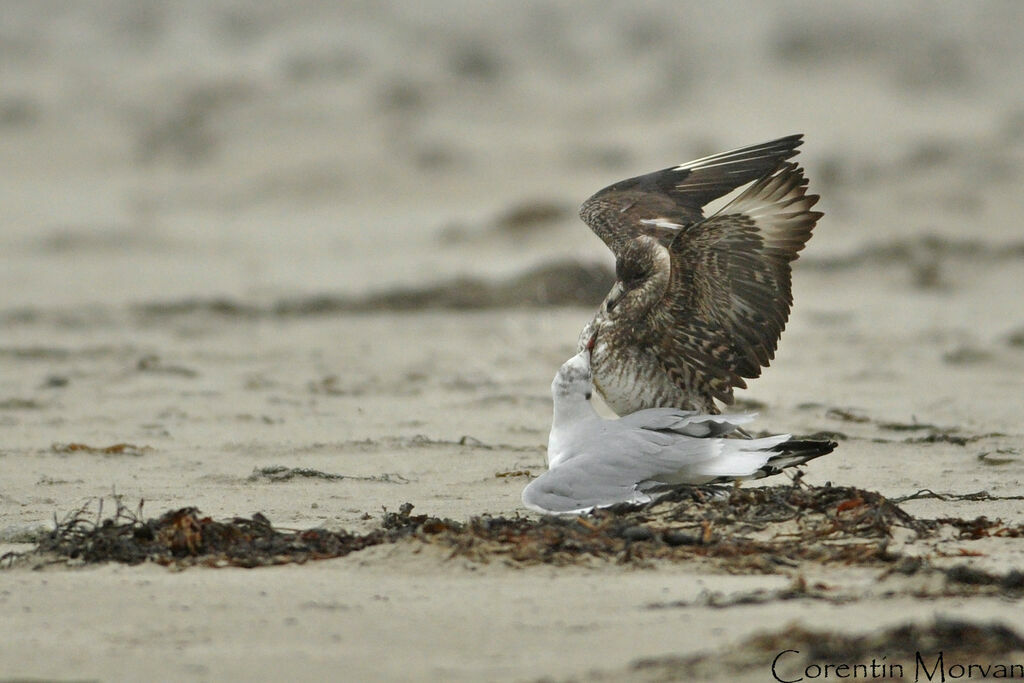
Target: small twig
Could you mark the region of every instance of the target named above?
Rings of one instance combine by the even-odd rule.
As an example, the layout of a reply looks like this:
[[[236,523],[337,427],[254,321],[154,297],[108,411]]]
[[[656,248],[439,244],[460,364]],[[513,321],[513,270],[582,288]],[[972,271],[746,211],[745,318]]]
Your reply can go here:
[[[961,494],[955,494],[951,493],[941,494],[926,488],[909,495],[891,499],[890,500],[895,503],[901,503],[912,500],[932,499],[936,499],[944,501],[976,501],[999,500],[1024,500],[1024,495],[1008,495],[1006,496],[994,495],[984,490],[971,493]]]

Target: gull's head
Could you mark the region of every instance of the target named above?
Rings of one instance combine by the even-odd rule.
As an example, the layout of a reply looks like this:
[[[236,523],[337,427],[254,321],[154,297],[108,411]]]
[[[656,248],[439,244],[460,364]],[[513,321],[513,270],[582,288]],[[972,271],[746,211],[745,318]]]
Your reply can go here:
[[[590,363],[590,349],[585,349],[564,363],[559,370],[552,383],[552,394],[555,400],[571,396],[578,396],[590,400],[592,393],[592,377]]]

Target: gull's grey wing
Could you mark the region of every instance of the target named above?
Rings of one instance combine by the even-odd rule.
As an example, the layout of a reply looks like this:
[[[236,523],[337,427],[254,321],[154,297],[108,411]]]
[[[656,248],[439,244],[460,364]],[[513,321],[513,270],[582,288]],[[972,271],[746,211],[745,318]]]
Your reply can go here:
[[[797,148],[802,142],[802,133],[771,141],[716,154],[677,166],[620,181],[599,191],[582,204],[579,216],[617,256],[627,242],[640,235],[652,236],[667,244],[680,228],[703,219],[702,208],[708,203],[747,183],[769,174],[787,159],[797,154]]]
[[[800,464],[823,453],[802,452],[779,462],[780,467],[765,467],[791,437],[787,434],[757,439],[696,438],[670,432],[623,427],[619,433],[594,439],[581,456],[566,460],[528,484],[522,495],[523,503],[531,509],[547,513],[568,514],[621,503],[645,503],[674,485],[716,483],[773,474],[782,467]]]
[[[715,456],[714,442],[706,439],[693,439],[640,429],[630,429],[613,436],[606,434],[585,446],[585,456],[571,459],[559,466],[549,470],[527,485],[522,494],[523,505],[536,511],[563,514],[584,512],[596,507],[603,507],[619,503],[643,503],[652,500],[645,490],[655,485],[652,479],[677,469]]]
[[[756,414],[700,414],[695,411],[687,411],[670,408],[652,408],[638,411],[620,418],[617,422],[622,426],[654,431],[665,431],[697,438],[703,438],[723,436],[736,430],[741,425],[754,421]]]
[[[730,404],[734,387],[746,387],[743,378],[755,378],[772,359],[792,306],[791,267],[822,214],[811,210],[819,196],[806,194],[807,181],[797,164],[784,164],[776,173],[762,178],[716,214],[681,231],[669,245],[672,262],[672,276],[661,305],[651,308],[646,341],[657,347],[659,360],[678,384],[694,387]]]
[[[563,467],[548,471],[532,481],[523,489],[522,502],[528,508],[541,513],[568,514],[588,512],[594,508],[607,506],[622,502],[633,503],[650,503],[651,497],[639,490],[635,483],[628,482],[622,477],[600,477],[577,468]]]

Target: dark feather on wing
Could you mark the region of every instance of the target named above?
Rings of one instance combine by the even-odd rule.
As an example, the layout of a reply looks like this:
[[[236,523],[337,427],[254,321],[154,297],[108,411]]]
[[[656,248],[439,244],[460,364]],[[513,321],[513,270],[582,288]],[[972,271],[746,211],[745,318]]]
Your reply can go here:
[[[790,263],[797,258],[821,213],[810,210],[819,197],[805,194],[806,180],[797,164],[786,164],[776,173],[758,181],[718,213],[679,232],[671,242],[672,278],[662,306],[652,311],[648,336],[662,345],[659,357],[670,375],[690,374],[690,381],[727,403],[731,403],[733,387],[746,387],[742,378],[757,378],[773,358],[792,305]]]
[[[802,142],[802,134],[796,134],[759,144],[713,155],[688,163],[620,181],[598,192],[581,205],[580,216],[617,256],[624,243],[640,235],[653,236],[667,244],[675,235],[675,228],[659,226],[658,221],[682,227],[704,219],[702,208],[708,203],[745,184],[771,173],[784,161],[797,153],[797,148]]]

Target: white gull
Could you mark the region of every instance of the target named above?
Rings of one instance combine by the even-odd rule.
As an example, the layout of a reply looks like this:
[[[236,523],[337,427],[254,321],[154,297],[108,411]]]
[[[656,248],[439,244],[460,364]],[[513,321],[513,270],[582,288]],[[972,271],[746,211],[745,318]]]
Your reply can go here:
[[[563,364],[552,383],[554,412],[547,453],[548,471],[527,485],[521,497],[526,508],[544,513],[576,514],[621,503],[647,503],[681,485],[714,484],[765,477],[833,451],[835,442],[795,440],[788,434],[754,439],[724,438],[740,426],[753,420],[754,414],[706,414],[669,408],[645,409],[614,420],[601,417],[591,404],[592,382],[589,350],[584,350]]]

